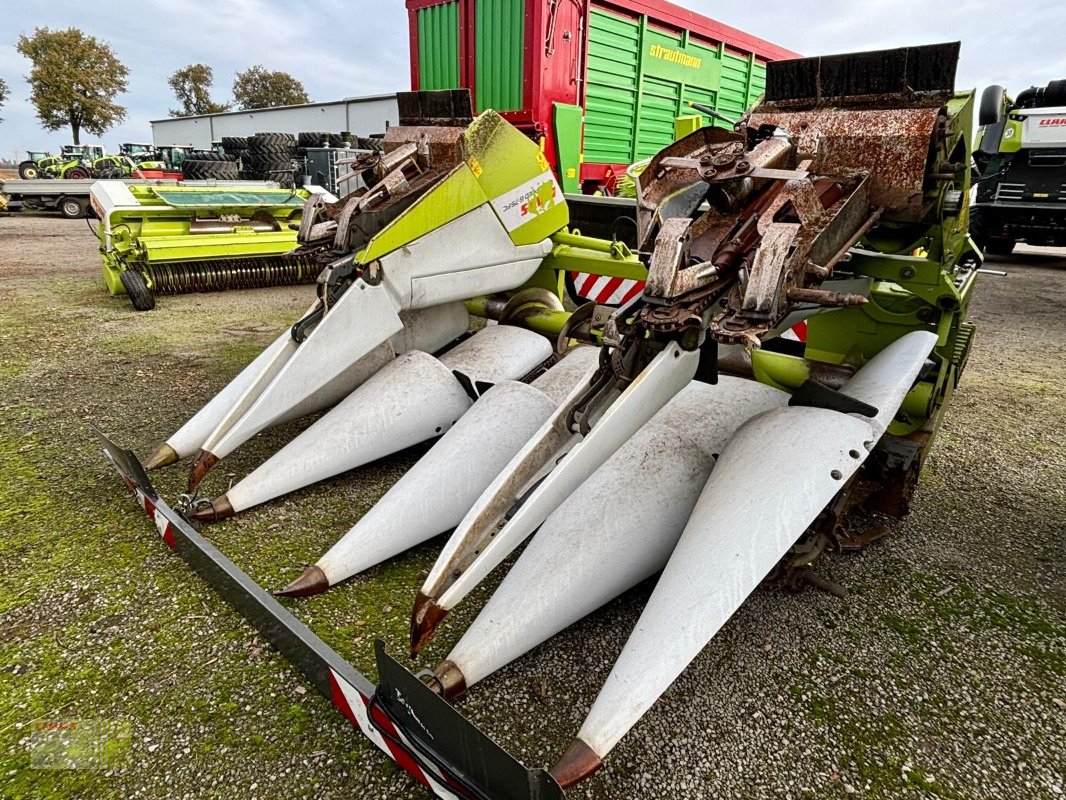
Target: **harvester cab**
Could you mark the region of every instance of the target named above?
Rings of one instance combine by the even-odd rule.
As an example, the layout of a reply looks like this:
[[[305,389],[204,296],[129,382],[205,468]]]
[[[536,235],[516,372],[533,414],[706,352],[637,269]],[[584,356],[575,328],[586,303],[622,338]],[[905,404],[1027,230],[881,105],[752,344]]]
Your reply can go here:
[[[538,147],[491,110],[470,120],[468,96],[452,92],[400,95],[401,125],[388,130],[384,152],[351,163],[368,187],[336,202],[313,196],[304,202],[297,253],[321,266],[313,307],[148,457],[148,470],[190,458],[189,493],[172,509],[154,490],[139,460],[103,437],[105,450],[168,544],[191,562],[374,743],[440,797],[551,800],[590,775],[761,582],[797,587],[818,582],[811,564],[825,549],[855,549],[871,538],[858,521],[870,514],[905,515],[925,456],[966,362],[974,328],[963,322],[981,261],[967,233],[972,94],[953,91],[958,44],[770,63],[764,98],[734,128],[701,128],[660,151],[636,179],[637,251],[567,231],[568,209]],[[410,649],[418,655],[465,597],[531,537],[481,612],[430,676],[418,679],[376,645],[379,685],[375,687],[200,536],[193,524],[215,522],[435,436],[440,440],[327,553],[278,593],[292,598],[316,594],[448,530],[453,532],[413,599]],[[661,570],[647,607],[572,744],[551,770],[525,768],[449,704],[551,636]],[[195,495],[211,467],[269,425],[330,409],[253,472],[211,501]],[[569,314],[561,303],[565,273],[574,271],[622,281],[638,268],[644,289],[615,308],[591,303]],[[497,321],[462,339],[469,310]]]
[[[1066,246],[1066,80],[1058,80],[1041,87],[1030,87],[1012,100],[1001,86],[989,86],[983,92],[979,112],[980,129],[974,155],[981,174],[971,211],[971,229],[979,244],[991,255],[1008,256],[1018,241],[1040,246]]]

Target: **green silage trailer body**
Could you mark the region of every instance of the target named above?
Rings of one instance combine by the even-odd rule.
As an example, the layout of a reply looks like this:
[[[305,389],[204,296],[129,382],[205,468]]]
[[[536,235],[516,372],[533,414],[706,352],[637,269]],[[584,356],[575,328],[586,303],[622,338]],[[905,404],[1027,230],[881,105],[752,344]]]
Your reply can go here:
[[[545,154],[568,192],[611,184],[628,164],[653,154],[674,139],[674,121],[678,116],[695,113],[688,103],[702,103],[729,117],[738,118],[764,90],[766,61],[793,57],[797,54],[669,3],[648,0],[407,0],[410,22],[411,78],[413,89],[470,88],[476,111],[492,108],[543,144]]]

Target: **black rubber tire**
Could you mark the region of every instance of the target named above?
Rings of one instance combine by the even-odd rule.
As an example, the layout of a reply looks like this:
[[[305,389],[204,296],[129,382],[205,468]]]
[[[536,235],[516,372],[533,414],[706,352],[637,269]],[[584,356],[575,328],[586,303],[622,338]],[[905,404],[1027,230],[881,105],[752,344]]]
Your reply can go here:
[[[71,180],[83,180],[92,178],[91,173],[88,169],[82,167],[73,167],[64,177]]]
[[[996,124],[1001,121],[1004,101],[1005,91],[1003,87],[998,85],[990,85],[983,91],[979,107],[978,121],[981,126]]]
[[[107,180],[120,179],[126,177],[124,170],[120,167],[111,167],[98,171],[94,177],[103,180]]]
[[[248,141],[247,137],[229,137],[223,136],[220,141],[223,148],[228,151],[231,150],[242,150],[248,148]]]
[[[295,147],[296,143],[296,136],[286,133],[276,133],[266,132],[264,133],[258,133],[253,136],[248,138],[248,143],[249,147],[267,146],[280,146],[290,148]]]
[[[183,176],[187,180],[237,180],[239,175],[238,165],[235,161],[201,160],[194,158],[186,158],[182,165]]]
[[[1042,105],[1049,107],[1061,106],[1066,105],[1066,79],[1050,81],[1045,89]]]
[[[285,159],[290,158],[296,148],[276,146],[255,146],[248,149],[249,155],[261,158]]]
[[[218,162],[235,161],[234,157],[225,153],[220,153],[213,151],[195,150],[187,154],[186,160],[190,159],[203,162]]]
[[[253,171],[260,172],[274,171],[287,169],[292,170],[292,159],[289,157],[273,157],[267,158],[257,157],[253,155],[248,158],[243,162],[245,169],[249,169]]]
[[[28,160],[20,163],[18,166],[18,173],[20,178],[26,180],[32,180],[40,178],[41,174],[36,162]]]
[[[60,200],[57,206],[62,216],[68,219],[79,219],[85,217],[88,204],[86,200],[80,198],[68,196],[64,196]]]
[[[329,135],[327,132],[300,132],[297,137],[297,146],[302,148],[315,147],[324,147],[324,143],[328,141]]]
[[[125,269],[120,272],[120,280],[135,310],[140,311],[152,310],[155,306],[155,299],[145,282],[144,277],[138,272],[132,269]]]
[[[1012,253],[1016,243],[1013,239],[998,239],[990,238],[985,242],[984,249],[986,254],[1001,257],[1009,257]]]
[[[288,188],[290,189],[295,187],[294,175],[293,170],[290,168],[283,170],[273,170],[265,173],[265,179],[277,182],[280,188]]]

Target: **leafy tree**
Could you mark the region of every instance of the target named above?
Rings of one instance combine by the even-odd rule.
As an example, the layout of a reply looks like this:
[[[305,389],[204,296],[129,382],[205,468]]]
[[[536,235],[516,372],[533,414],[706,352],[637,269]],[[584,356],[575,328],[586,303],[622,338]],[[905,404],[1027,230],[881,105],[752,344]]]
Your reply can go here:
[[[0,108],[4,103],[9,95],[9,90],[7,85],[3,78],[0,78]],[[0,118],[0,122],[3,122],[2,118]]]
[[[168,78],[168,82],[181,106],[178,110],[169,110],[172,117],[219,113],[229,110],[229,105],[213,102],[210,96],[210,89],[213,79],[213,71],[208,65],[196,63],[177,70]]]
[[[27,78],[31,88],[31,98],[42,126],[48,131],[70,126],[74,144],[80,144],[80,133],[83,129],[95,135],[100,135],[126,118],[126,107],[115,103],[115,96],[126,91],[129,71],[118,59],[110,46],[75,28],[53,31],[46,27],[35,29],[33,36],[20,35],[15,48],[34,64]]]
[[[303,84],[291,75],[281,71],[269,71],[261,65],[256,65],[236,75],[233,86],[233,94],[238,107],[242,110],[274,107],[307,103],[309,99]]]

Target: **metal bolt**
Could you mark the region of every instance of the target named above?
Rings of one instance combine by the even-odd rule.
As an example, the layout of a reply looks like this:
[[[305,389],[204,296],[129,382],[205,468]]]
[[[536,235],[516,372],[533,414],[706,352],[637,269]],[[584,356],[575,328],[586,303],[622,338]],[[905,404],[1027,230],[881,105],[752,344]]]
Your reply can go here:
[[[915,276],[915,272],[914,268],[910,267],[906,267],[900,270],[900,274],[901,278],[905,279],[909,279]]]

